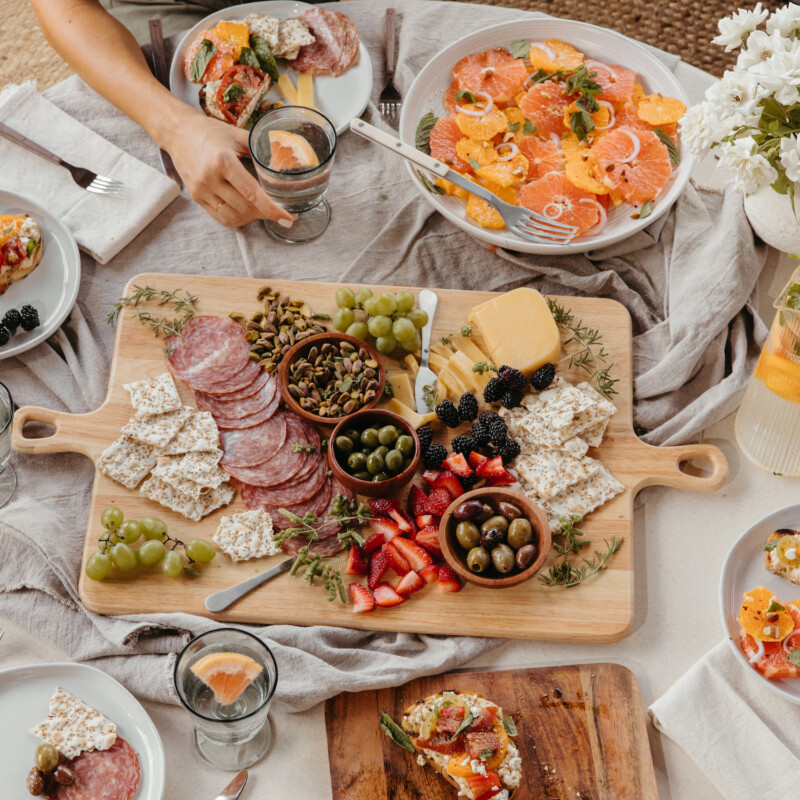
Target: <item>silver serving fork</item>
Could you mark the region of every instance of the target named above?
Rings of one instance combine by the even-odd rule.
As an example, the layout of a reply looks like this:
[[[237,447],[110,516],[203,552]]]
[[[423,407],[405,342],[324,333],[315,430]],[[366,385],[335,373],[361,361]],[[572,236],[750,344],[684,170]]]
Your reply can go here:
[[[76,184],[87,191],[99,194],[114,194],[122,190],[125,186],[122,182],[102,176],[85,168],[75,166],[62,159],[3,123],[0,122],[0,134],[40,156],[58,165],[67,168]]]
[[[438,176],[454,183],[489,203],[500,213],[509,231],[525,241],[547,244],[565,244],[571,241],[577,232],[577,227],[560,223],[545,216],[521,207],[514,206],[505,202],[484,187],[467,179],[443,163],[390,135],[359,119],[352,119],[349,127],[356,133],[396,153],[404,158]]]
[[[387,78],[386,83],[379,97],[378,108],[382,118],[391,128],[398,128],[398,117],[402,100],[401,96],[394,84],[394,73],[396,66],[396,17],[394,8],[386,8],[386,72]]]

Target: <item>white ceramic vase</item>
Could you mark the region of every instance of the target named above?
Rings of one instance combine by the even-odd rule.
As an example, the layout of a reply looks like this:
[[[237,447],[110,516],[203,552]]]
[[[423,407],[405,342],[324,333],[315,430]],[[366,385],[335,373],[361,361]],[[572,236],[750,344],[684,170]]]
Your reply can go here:
[[[780,251],[789,254],[800,254],[800,192],[796,194],[795,206],[797,214],[793,211],[790,196],[776,193],[769,185],[765,185],[752,194],[746,196],[744,203],[746,214],[754,231],[763,241]]]

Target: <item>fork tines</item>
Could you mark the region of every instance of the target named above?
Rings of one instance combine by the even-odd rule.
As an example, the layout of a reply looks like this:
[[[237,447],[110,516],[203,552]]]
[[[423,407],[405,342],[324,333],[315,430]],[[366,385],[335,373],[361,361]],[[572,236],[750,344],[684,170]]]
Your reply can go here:
[[[124,188],[124,183],[98,175],[85,188],[87,191],[99,194],[112,194],[117,193]]]

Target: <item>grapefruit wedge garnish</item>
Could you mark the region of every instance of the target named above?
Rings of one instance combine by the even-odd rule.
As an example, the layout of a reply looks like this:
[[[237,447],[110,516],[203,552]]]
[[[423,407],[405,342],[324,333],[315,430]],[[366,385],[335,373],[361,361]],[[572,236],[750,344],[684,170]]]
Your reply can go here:
[[[216,700],[223,705],[228,705],[234,703],[251,683],[256,679],[263,669],[254,659],[244,654],[233,652],[215,652],[201,658],[190,667],[191,671],[207,686],[213,690]]]
[[[470,55],[460,60],[453,69],[453,76],[460,90],[468,90],[472,92],[483,92],[489,94],[495,102],[500,104],[509,102],[520,89],[528,73],[523,61],[515,58],[505,50],[493,49],[481,53]]]
[[[292,169],[314,167],[319,165],[319,160],[315,152],[307,140],[302,135],[282,130],[269,130],[270,154],[269,168],[275,171],[286,171]]]

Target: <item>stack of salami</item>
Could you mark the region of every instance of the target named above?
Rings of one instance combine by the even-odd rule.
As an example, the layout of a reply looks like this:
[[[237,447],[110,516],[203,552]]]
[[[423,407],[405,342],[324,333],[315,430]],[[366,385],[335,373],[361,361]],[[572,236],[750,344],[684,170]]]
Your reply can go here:
[[[359,39],[356,25],[345,15],[339,12],[321,8],[312,8],[298,15],[298,19],[305,23],[315,40],[312,44],[301,46],[297,59],[292,62],[292,69],[304,73],[339,76],[359,61]]]
[[[220,447],[225,453],[219,465],[241,483],[242,498],[248,510],[263,509],[272,517],[275,530],[282,530],[293,525],[278,509],[284,508],[300,517],[311,511],[325,522],[319,531],[319,541],[310,544],[311,551],[330,556],[341,548],[336,534],[341,530],[330,514],[332,502],[340,494],[350,498],[350,493],[328,474],[328,466],[317,429],[298,415],[278,409],[280,398],[277,376],[267,374],[250,357],[250,346],[240,325],[228,318],[198,315],[185,325],[179,337],[174,337],[167,343],[171,351],[167,361],[170,372],[194,389],[198,409],[211,412],[220,430]],[[303,536],[283,542],[283,551],[292,554],[308,542]]]

